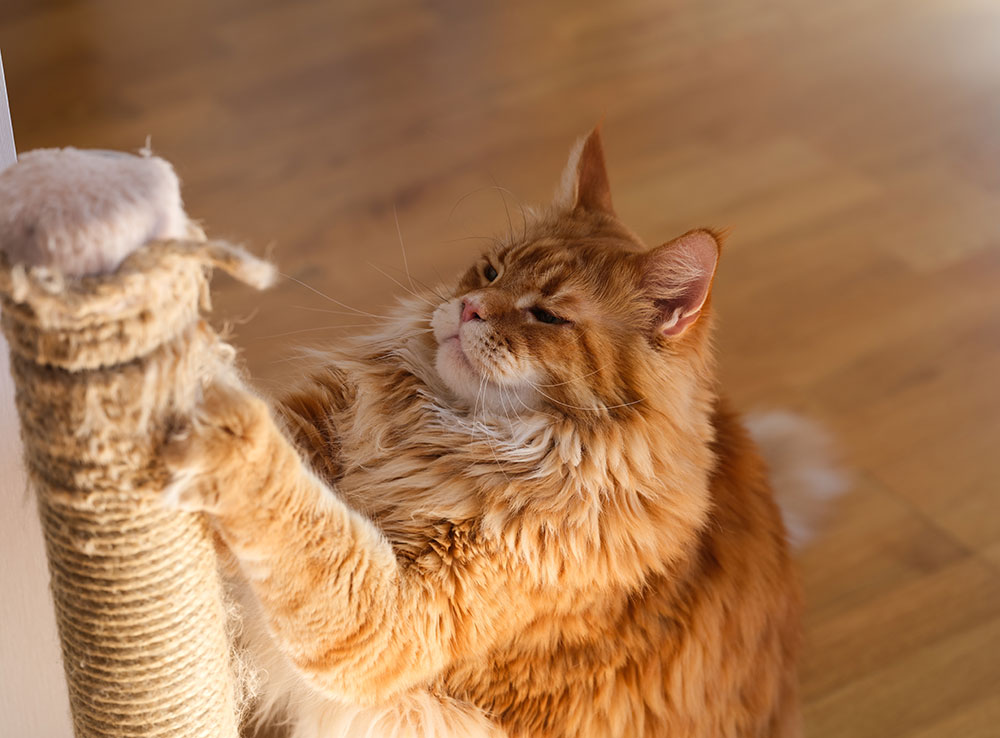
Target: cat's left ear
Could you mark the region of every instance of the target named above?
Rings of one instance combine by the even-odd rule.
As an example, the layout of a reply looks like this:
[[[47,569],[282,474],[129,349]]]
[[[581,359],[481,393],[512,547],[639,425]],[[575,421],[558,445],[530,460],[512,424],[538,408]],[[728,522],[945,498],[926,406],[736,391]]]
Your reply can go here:
[[[580,139],[572,149],[555,196],[555,206],[570,210],[583,210],[615,215],[612,204],[609,182],[605,163],[599,125],[588,135]]]
[[[682,335],[700,316],[711,289],[717,266],[721,247],[718,237],[708,230],[695,230],[643,254],[642,275],[643,288],[655,304],[658,312],[656,332],[660,335],[675,337]]]

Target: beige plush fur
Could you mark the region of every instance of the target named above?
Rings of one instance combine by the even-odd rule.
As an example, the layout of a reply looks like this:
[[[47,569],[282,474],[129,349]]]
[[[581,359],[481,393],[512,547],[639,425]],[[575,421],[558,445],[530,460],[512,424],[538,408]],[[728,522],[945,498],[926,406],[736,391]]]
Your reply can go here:
[[[249,647],[257,654],[266,682],[261,709],[271,717],[284,713],[297,737],[372,736],[648,737],[703,738],[798,735],[795,664],[799,638],[799,596],[782,525],[761,461],[739,420],[719,396],[711,350],[711,287],[720,246],[711,231],[695,231],[650,250],[620,222],[612,208],[599,136],[595,131],[576,148],[556,204],[531,215],[524,232],[498,242],[430,309],[417,300],[404,304],[384,331],[334,352],[306,386],[278,402],[274,410],[243,387],[221,382],[208,388],[200,411],[163,451],[175,476],[168,501],[209,513],[239,568]]]
[[[0,174],[0,242],[11,263],[58,268],[63,274],[76,276],[111,272],[133,251],[152,240],[186,237],[189,225],[182,206],[178,179],[170,164],[158,157],[65,148],[36,150],[23,154],[17,163]]]

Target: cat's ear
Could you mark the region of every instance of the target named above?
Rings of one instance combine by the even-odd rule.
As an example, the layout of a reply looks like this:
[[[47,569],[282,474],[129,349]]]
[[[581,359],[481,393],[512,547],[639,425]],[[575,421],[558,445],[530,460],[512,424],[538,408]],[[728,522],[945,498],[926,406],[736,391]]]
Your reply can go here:
[[[658,311],[656,330],[658,334],[673,337],[681,336],[699,317],[709,295],[716,270],[720,251],[720,243],[716,235],[706,230],[696,230],[651,250],[642,256],[643,288],[653,301]]]
[[[571,152],[555,195],[555,203],[557,207],[570,210],[580,209],[614,215],[599,126],[588,135],[578,140]]]

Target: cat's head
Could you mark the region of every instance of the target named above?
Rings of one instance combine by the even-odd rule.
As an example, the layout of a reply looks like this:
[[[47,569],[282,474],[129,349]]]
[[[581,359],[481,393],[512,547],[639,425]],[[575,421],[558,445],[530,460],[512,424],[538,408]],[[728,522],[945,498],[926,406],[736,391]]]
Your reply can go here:
[[[648,402],[650,394],[670,391],[662,383],[679,381],[679,363],[706,353],[708,300],[719,254],[719,239],[709,230],[695,230],[650,250],[618,219],[613,209],[599,132],[595,130],[572,150],[554,205],[529,217],[522,235],[513,235],[482,255],[461,278],[450,299],[438,306],[433,316],[437,372],[458,399],[473,409],[514,414],[527,408],[585,417]]]

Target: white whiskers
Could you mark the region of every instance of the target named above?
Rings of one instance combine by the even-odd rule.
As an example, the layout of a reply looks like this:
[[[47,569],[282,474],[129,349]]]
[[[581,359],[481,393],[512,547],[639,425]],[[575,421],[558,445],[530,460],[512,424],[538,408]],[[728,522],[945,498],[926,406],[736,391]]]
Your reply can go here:
[[[372,262],[366,262],[369,266],[377,271],[409,294],[425,303],[432,308],[436,308],[438,306],[412,289],[406,287],[403,283],[396,279]]]
[[[290,308],[313,312],[317,312],[329,314],[341,315],[356,316],[355,312],[340,310],[334,310],[326,308],[318,308],[309,306],[293,305]],[[378,315],[371,314],[371,318],[376,319],[390,321],[394,319],[392,316]]]
[[[403,239],[396,205],[394,203],[393,210],[394,218],[398,237],[403,260],[404,269],[414,295],[416,290],[409,270],[407,256]]]
[[[563,386],[598,374],[604,367],[601,367],[578,377],[572,378],[562,382],[548,384],[544,383],[539,383],[533,386],[538,387],[544,387],[549,388]]]
[[[570,409],[595,412],[605,411],[627,407],[639,404],[645,401],[644,397],[633,401],[611,405],[577,406],[566,403],[552,397],[541,390],[541,385],[537,385],[529,381],[529,384],[544,397],[552,402]]]
[[[386,316],[382,316],[358,309],[329,296],[319,290],[296,278],[283,272],[279,272],[280,276],[284,277],[296,283],[317,295],[339,306],[351,311],[352,313],[378,319],[386,319]]]
[[[489,446],[497,468],[509,483],[510,479],[499,460],[495,445],[486,430],[483,421],[479,419],[478,424],[482,430],[482,433]],[[480,402],[484,397],[484,390],[487,380],[486,376],[482,375],[479,389],[473,409],[473,420],[475,421],[478,414]],[[484,411],[485,409],[485,401],[484,403]]]

